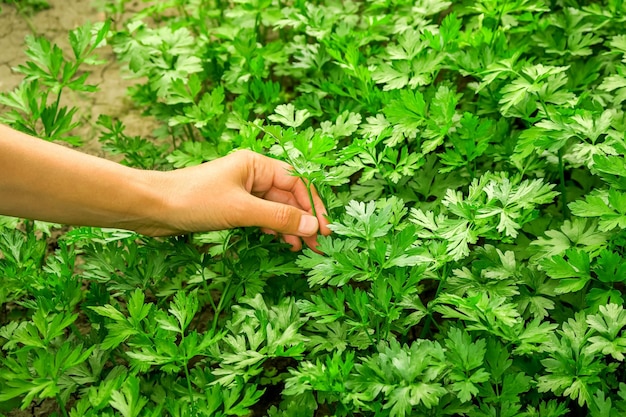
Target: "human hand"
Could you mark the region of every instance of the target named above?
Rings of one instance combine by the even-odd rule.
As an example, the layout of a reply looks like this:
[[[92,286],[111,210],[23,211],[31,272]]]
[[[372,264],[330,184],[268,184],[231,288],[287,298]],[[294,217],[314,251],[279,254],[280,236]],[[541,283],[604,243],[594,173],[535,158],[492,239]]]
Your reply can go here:
[[[288,164],[250,151],[241,150],[219,159],[201,165],[168,172],[152,172],[163,195],[163,203],[155,217],[160,219],[157,225],[148,225],[136,231],[149,235],[158,236],[197,231],[222,230],[235,227],[258,226],[266,233],[279,234],[296,251],[302,249],[302,240],[312,249],[317,248],[317,234],[330,235],[325,206],[316,191],[312,188],[313,201],[317,217],[313,216],[313,212],[306,187],[302,180],[292,175]]]
[[[317,246],[317,234],[330,235],[324,206],[316,191],[312,190],[314,210],[311,206],[307,188],[301,180],[291,174],[289,164],[248,151],[239,151],[220,159],[198,166],[167,172],[139,170],[32,137],[0,124],[0,214],[65,224],[126,229],[153,236],[217,230],[243,226],[258,226],[268,233],[281,234],[294,250],[302,249],[302,240],[313,249]]]

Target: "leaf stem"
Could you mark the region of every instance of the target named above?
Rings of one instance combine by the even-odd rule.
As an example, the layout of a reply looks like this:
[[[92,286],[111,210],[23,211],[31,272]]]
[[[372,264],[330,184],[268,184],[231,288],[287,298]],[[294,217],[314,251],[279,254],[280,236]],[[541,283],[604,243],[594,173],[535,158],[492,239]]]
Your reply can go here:
[[[305,179],[301,177],[301,178],[304,183],[306,187],[309,199],[310,204],[312,209],[312,213],[314,217],[317,217],[317,213],[311,189],[311,185],[312,183],[310,179]]]
[[[302,173],[300,173],[296,167],[296,165],[290,156],[288,151],[285,146],[282,140],[281,140],[273,134],[265,129],[261,126],[257,126],[251,123],[248,125],[253,125],[260,128],[263,132],[270,135],[279,145],[283,151],[285,156],[292,168],[292,172],[299,178],[302,180],[305,185],[307,192],[312,211],[313,216],[317,217],[317,214],[311,189],[312,184],[312,180],[310,178],[306,178]]]
[[[196,140],[195,136],[193,132],[193,128],[188,124],[186,124],[185,127],[185,132],[189,140],[193,142],[196,142]]]
[[[223,303],[225,298],[230,295],[229,294],[230,288],[232,281],[233,280],[228,280],[224,289],[224,290],[221,295],[220,300],[218,304],[216,309],[214,311],[214,316],[212,326],[212,330],[214,334],[216,331],[220,313],[223,307]]]
[[[66,406],[65,402],[63,402],[60,396],[61,395],[57,393],[55,396],[55,398],[59,406],[64,417],[68,417]]]
[[[449,264],[446,263],[443,267],[442,277],[439,282],[433,301],[436,301],[441,291],[447,280],[449,273]],[[431,311],[426,320],[420,336],[421,339],[424,339],[429,332],[431,323],[435,324],[432,317],[432,313]]]
[[[25,9],[26,6],[23,6],[19,1],[15,1],[13,4],[15,5],[19,13],[31,32],[35,35],[38,35],[39,33],[37,29],[32,20]]]
[[[190,375],[188,367],[189,358],[185,355],[183,364],[184,366],[185,375],[187,383],[187,386],[190,398],[190,403],[193,409],[195,410],[195,402],[192,388]],[[181,345],[184,345],[185,338],[184,329],[181,334]]]
[[[567,203],[567,192],[565,184],[565,179],[563,159],[563,151],[561,147],[558,152],[559,176],[561,197],[562,209],[562,214],[565,219],[569,219],[570,215]]]

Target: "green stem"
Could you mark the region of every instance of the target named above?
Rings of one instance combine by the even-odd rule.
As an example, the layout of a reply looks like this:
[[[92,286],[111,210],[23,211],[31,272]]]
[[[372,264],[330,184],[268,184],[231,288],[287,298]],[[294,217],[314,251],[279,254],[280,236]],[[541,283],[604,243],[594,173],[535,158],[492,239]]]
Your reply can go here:
[[[366,152],[374,162],[374,165],[378,172],[385,181],[388,189],[386,190],[388,195],[389,194],[396,194],[394,184],[390,181],[388,177],[383,174],[383,171],[378,161],[377,155],[373,154],[369,148],[366,151]]]
[[[305,184],[307,191],[309,199],[310,204],[312,208],[312,212],[313,216],[317,217],[316,207],[315,206],[311,189],[311,180],[307,179],[305,182],[303,178],[303,181]]]
[[[449,273],[449,265],[445,264],[443,268],[442,276],[440,280],[433,300],[437,299],[441,291],[447,280]],[[432,313],[430,313],[426,319],[424,326],[420,335],[420,339],[424,339],[428,333],[430,329],[431,323],[435,324],[432,317]]]
[[[16,7],[18,12],[21,16],[31,32],[35,35],[38,35],[39,33],[36,28],[25,9],[25,5],[24,7],[20,2],[16,1],[13,3]]]
[[[195,400],[193,394],[193,392],[190,380],[190,374],[188,369],[187,362],[185,362],[184,366],[185,374],[187,381],[187,385],[189,393],[190,399],[190,403],[193,409],[195,410]]]
[[[266,133],[266,134],[270,134],[279,145],[283,151],[290,164],[295,175],[301,179],[304,183],[306,187],[308,196],[312,209],[312,214],[317,218],[317,214],[311,189],[312,181],[306,177],[297,170],[296,165],[291,159],[288,151],[285,147],[283,142],[274,135],[262,128],[260,129]]]
[[[70,326],[70,329],[75,336],[83,343],[87,342],[86,341],[83,335],[82,335],[77,327],[73,322]]]
[[[375,347],[376,343],[372,336],[370,334],[368,330],[370,329],[369,326],[366,325],[366,323],[362,323],[365,333],[369,340],[371,345]]]
[[[261,20],[260,11],[257,11],[257,14],[255,20],[255,31],[257,36],[257,40],[262,40],[264,37],[262,33],[261,32]]]
[[[189,359],[185,355],[184,362],[184,368],[190,400],[190,403],[193,407],[195,403],[191,383],[190,372],[189,374],[188,363]],[[181,345],[185,345],[184,344],[185,337],[184,332],[181,335]]]
[[[475,162],[467,160],[466,163],[466,169],[467,169],[470,176],[470,178],[475,178]]]
[[[170,127],[168,127],[168,131],[170,136],[171,136],[172,141],[172,145],[174,149],[177,149],[178,147],[175,134],[174,133],[174,129]]]
[[[56,103],[55,104],[55,108],[58,109],[60,105],[61,97],[62,97],[63,87],[60,87],[59,92],[57,95]]]
[[[502,19],[504,12],[504,8],[508,1],[505,1],[500,8],[497,21],[496,26],[493,31],[492,36],[490,43],[490,48],[494,48],[493,47],[496,37],[497,32],[501,25]]]
[[[229,294],[230,288],[232,281],[233,280],[229,280],[227,283],[225,288],[221,295],[220,300],[217,307],[214,311],[214,317],[212,325],[212,329],[214,335],[215,334],[217,327],[219,316],[223,307],[223,304],[225,299]]]
[[[206,277],[205,272],[206,267],[204,263],[204,260],[200,265],[200,269],[201,269],[200,273],[202,277],[202,286],[204,290],[208,296],[209,303],[210,303],[213,310],[214,311],[216,310],[216,306],[214,301],[210,290],[208,285],[206,281]]]
[[[565,177],[563,159],[563,152],[561,147],[558,152],[559,176],[561,196],[562,210],[563,217],[566,219],[569,219],[569,210],[567,204],[567,192],[565,184]]]
[[[500,398],[500,390],[499,383],[496,383],[495,385],[496,397]]]
[[[193,127],[192,129],[191,125],[187,124],[186,126],[185,124],[185,131],[188,138],[190,140],[193,142],[195,142],[196,141],[195,136],[193,132]]]
[[[62,400],[59,394],[57,393],[55,396],[57,403],[58,403],[62,413],[64,417],[68,417],[68,416],[65,403]]]

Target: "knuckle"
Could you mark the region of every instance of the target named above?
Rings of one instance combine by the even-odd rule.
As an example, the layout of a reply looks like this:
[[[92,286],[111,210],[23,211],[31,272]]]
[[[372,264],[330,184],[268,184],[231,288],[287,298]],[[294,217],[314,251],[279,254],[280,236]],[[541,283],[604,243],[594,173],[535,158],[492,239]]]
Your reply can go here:
[[[247,162],[253,162],[255,159],[255,153],[249,150],[243,149],[239,149],[232,153],[231,156],[236,159],[242,162],[244,161]]]
[[[246,149],[239,149],[234,152],[234,153],[239,156],[243,158],[251,158],[258,154],[250,150]]]
[[[284,231],[289,229],[291,225],[293,217],[293,210],[291,207],[284,205],[285,206],[280,206],[274,211],[273,215],[276,226],[276,228]]]
[[[253,151],[245,149],[240,149],[242,150],[237,150],[232,154],[234,158],[237,158],[239,164],[249,167],[251,170],[251,172],[258,172],[261,167],[263,166],[262,161],[263,156]]]
[[[253,163],[258,155],[257,153],[250,150],[244,149],[237,149],[230,153],[227,157],[235,161],[240,164],[242,163],[249,164]]]

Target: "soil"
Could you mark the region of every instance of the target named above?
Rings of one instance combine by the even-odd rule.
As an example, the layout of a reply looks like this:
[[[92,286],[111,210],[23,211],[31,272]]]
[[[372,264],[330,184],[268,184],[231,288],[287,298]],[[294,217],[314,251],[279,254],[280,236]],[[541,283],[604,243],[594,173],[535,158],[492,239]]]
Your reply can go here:
[[[26,61],[24,38],[35,31],[37,36],[44,36],[70,54],[68,35],[69,31],[88,22],[97,22],[105,20],[105,15],[94,6],[94,0],[48,0],[51,8],[29,15],[21,14],[13,5],[1,4],[0,25],[0,92],[10,91],[20,83],[23,76],[12,69]],[[68,94],[66,105],[79,107],[81,126],[76,132],[84,141],[83,151],[101,156],[105,156],[101,150],[98,141],[98,129],[95,123],[100,113],[119,118],[126,124],[126,134],[150,137],[154,126],[146,121],[126,96],[126,89],[134,83],[126,77],[118,64],[110,47],[99,49],[99,56],[108,63],[94,68],[87,82],[100,86],[96,93]],[[130,10],[140,7],[140,0],[129,3]]]

